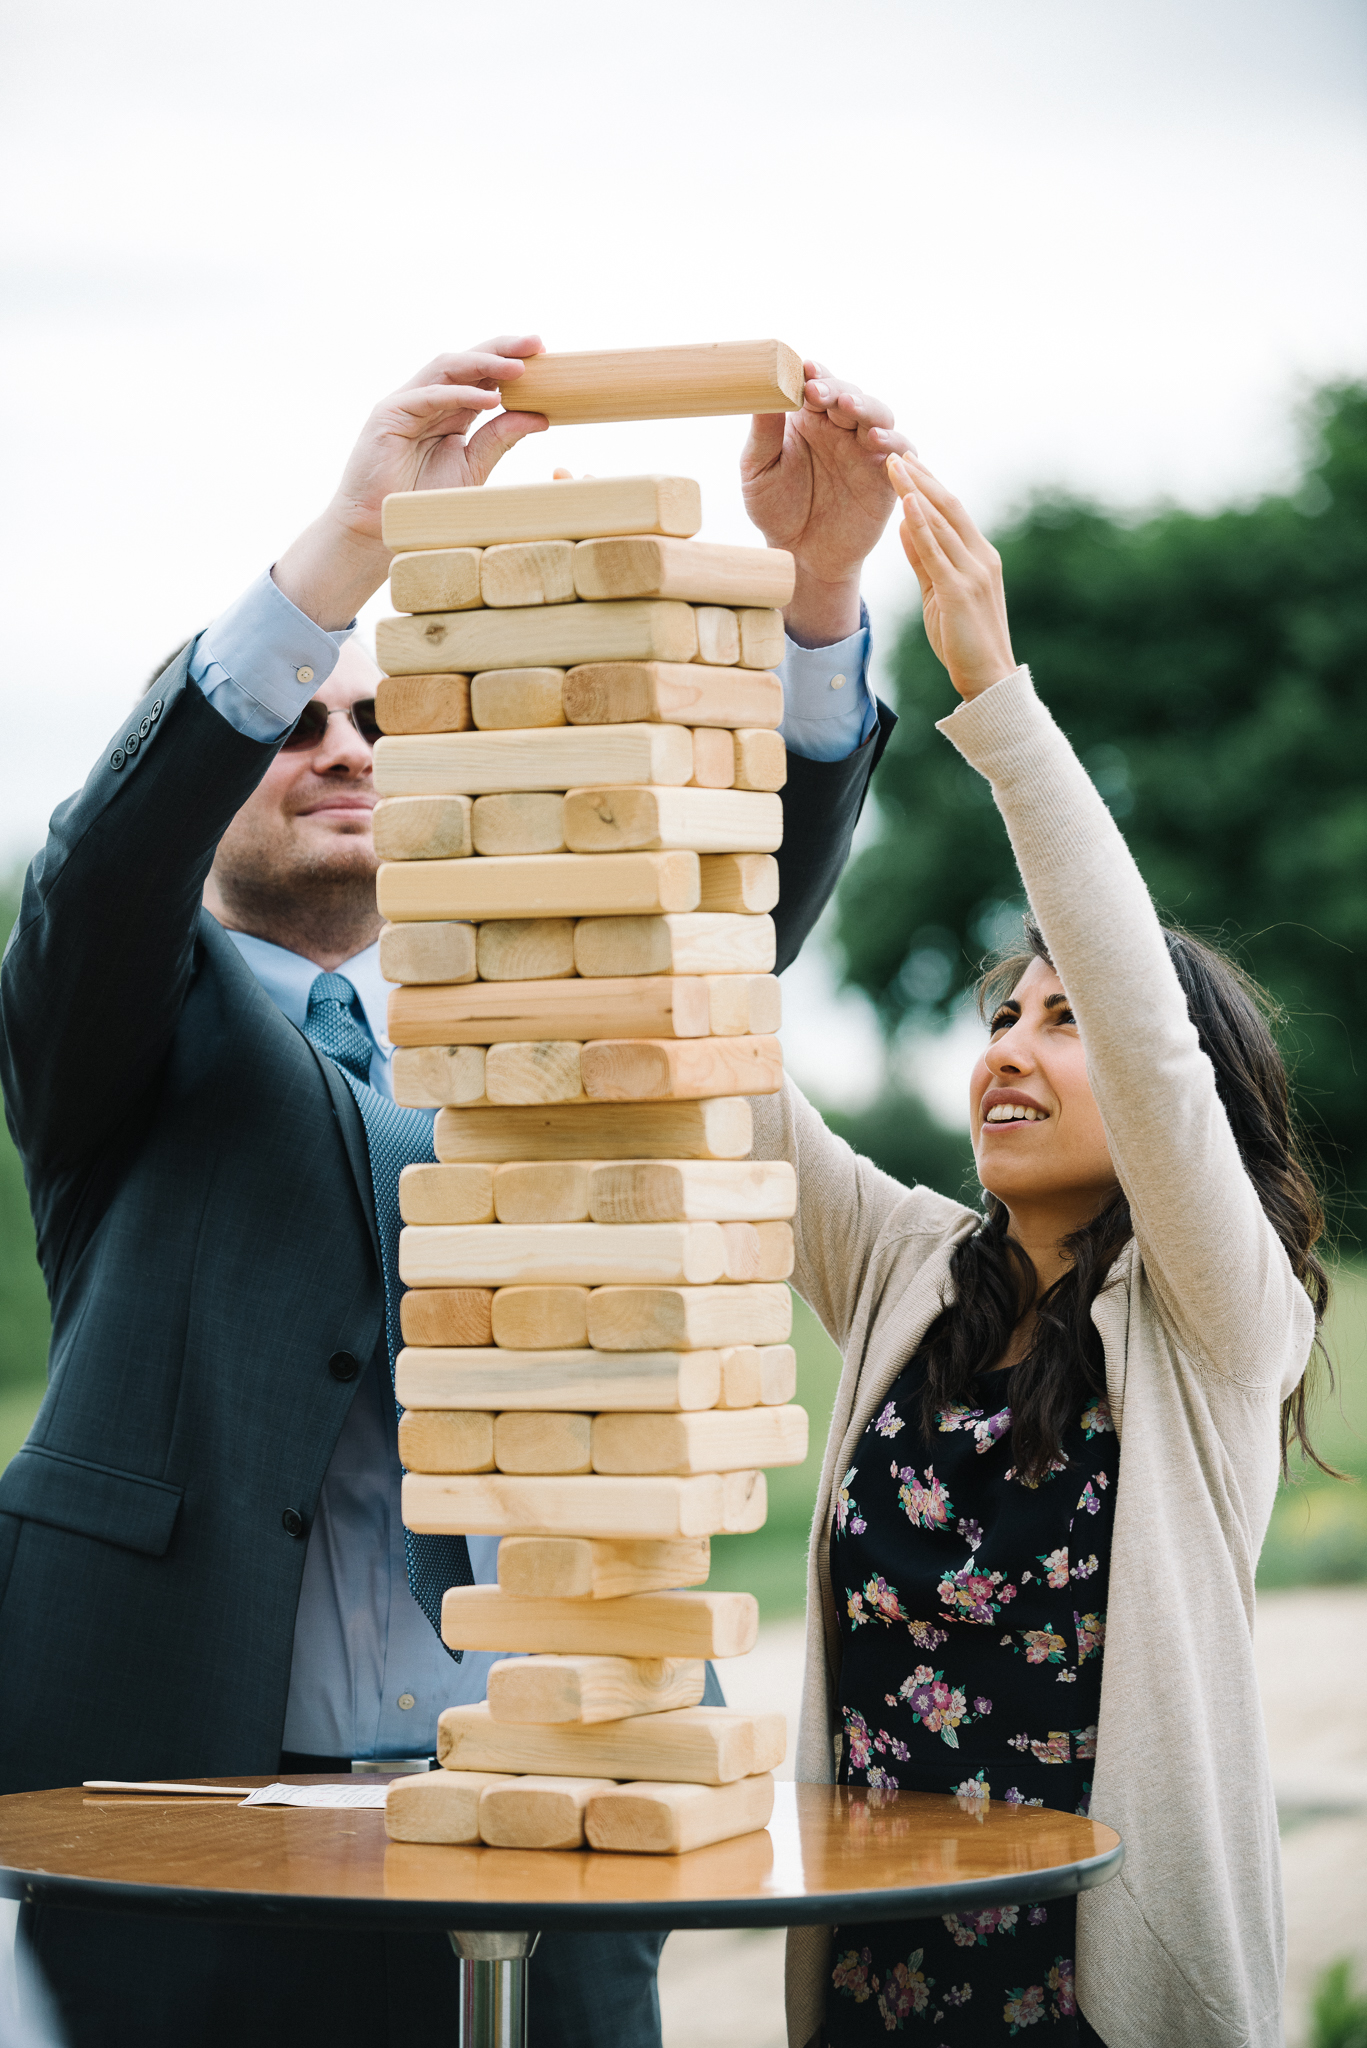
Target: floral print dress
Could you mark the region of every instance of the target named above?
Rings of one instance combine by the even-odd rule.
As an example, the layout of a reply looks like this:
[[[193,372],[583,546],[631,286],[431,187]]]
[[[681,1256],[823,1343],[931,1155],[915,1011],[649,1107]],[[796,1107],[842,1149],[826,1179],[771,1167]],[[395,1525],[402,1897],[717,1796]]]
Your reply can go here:
[[[1064,1434],[1061,1457],[1037,1485],[1023,1483],[1011,1465],[1009,1373],[984,1374],[975,1401],[945,1408],[927,1438],[919,1421],[923,1366],[913,1358],[863,1437],[838,1489],[829,1553],[830,1576],[842,1630],[840,1783],[894,1792],[898,1787],[1088,1812],[1096,1745],[1118,1444],[1105,1398],[1090,1400]],[[1036,2030],[1062,2048],[1099,2039],[1077,2012],[1074,1990],[1076,1903],[1072,1898],[989,1908],[920,1921],[837,1928],[834,1967],[826,2003],[825,2039],[836,2048],[906,2032],[932,2048],[972,2048]]]

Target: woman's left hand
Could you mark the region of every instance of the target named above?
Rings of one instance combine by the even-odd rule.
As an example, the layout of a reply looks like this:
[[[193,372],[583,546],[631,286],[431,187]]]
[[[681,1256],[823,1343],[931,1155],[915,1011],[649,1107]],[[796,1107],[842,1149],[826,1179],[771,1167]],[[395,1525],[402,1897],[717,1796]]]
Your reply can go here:
[[[961,505],[914,455],[893,456],[887,462],[888,475],[902,500],[903,520],[899,537],[920,585],[927,638],[960,695],[969,700],[1013,672],[1017,665],[1011,646],[1000,558]]]

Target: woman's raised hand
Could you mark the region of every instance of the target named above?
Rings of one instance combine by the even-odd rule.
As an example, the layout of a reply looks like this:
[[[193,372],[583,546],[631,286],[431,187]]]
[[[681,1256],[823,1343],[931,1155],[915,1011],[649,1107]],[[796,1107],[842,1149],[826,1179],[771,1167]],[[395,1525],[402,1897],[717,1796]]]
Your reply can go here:
[[[915,456],[890,456],[887,463],[889,477],[902,502],[901,543],[920,585],[927,638],[961,697],[971,699],[1011,673],[1017,665],[1011,646],[1000,558],[961,505]]]

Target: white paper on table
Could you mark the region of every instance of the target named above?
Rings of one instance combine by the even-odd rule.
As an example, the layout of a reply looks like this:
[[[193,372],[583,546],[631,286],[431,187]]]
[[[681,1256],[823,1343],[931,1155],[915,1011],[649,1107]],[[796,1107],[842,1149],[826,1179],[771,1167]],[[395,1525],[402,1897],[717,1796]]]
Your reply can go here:
[[[284,1806],[321,1808],[384,1809],[388,1785],[371,1783],[298,1786],[276,1783],[254,1790],[240,1802],[241,1806]]]

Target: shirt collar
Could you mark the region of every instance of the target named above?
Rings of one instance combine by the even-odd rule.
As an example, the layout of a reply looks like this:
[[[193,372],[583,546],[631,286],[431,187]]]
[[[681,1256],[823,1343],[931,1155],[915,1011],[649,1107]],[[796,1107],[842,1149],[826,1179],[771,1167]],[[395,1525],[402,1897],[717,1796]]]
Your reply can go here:
[[[231,929],[227,933],[255,978],[283,1014],[302,1031],[306,1020],[309,992],[321,969],[315,963],[270,941]],[[389,986],[380,972],[378,941],[335,969],[353,984],[366,1025],[381,1055],[388,1061],[393,1051],[385,1027]]]

